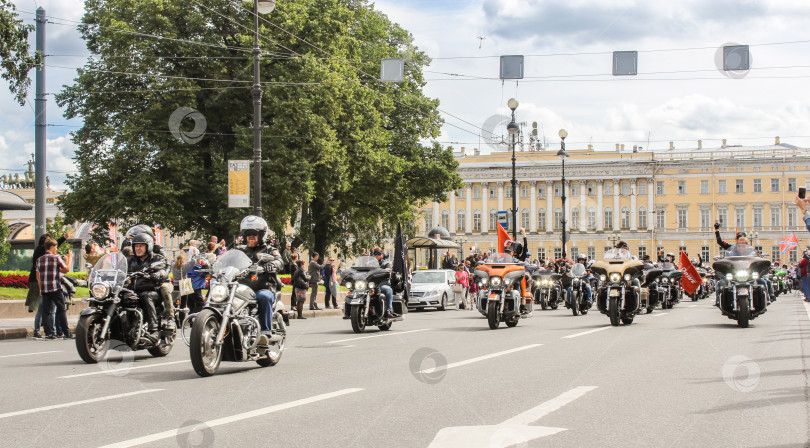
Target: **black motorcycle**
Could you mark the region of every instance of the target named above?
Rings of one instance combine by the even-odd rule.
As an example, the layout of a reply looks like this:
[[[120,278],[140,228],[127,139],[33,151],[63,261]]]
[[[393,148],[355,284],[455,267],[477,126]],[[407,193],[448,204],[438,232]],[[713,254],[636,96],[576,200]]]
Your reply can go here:
[[[682,277],[682,271],[678,271],[675,265],[671,263],[664,263],[661,267],[662,272],[658,286],[660,302],[662,309],[669,309],[673,308],[675,304],[679,303],[682,294],[680,286],[680,281]]]
[[[532,275],[532,290],[534,303],[540,305],[543,310],[550,308],[553,310],[557,309],[562,296],[561,291],[561,286],[560,282],[562,275],[546,270],[541,271],[535,271]]]
[[[403,315],[407,313],[407,305],[402,301],[401,279],[397,279],[391,287],[394,291],[393,312],[398,316],[393,318],[386,317],[386,299],[380,288],[383,283],[391,278],[391,271],[382,268],[375,257],[363,256],[356,259],[351,267],[342,272],[342,283],[350,292],[345,301],[344,316],[348,317],[351,321],[352,328],[355,333],[363,333],[367,325],[376,326],[384,332],[390,329],[394,321],[403,321]]]
[[[571,295],[568,299],[566,306],[571,309],[574,316],[578,316],[580,314],[585,315],[593,304],[584,299],[587,297],[586,285],[589,285],[589,274],[584,266],[580,263],[576,263],[571,269],[568,275],[571,288]]]
[[[141,271],[127,274],[128,265],[126,257],[122,253],[114,252],[103,256],[93,268],[88,280],[91,297],[85,300],[89,305],[81,313],[75,332],[77,350],[82,360],[88,363],[96,363],[103,358],[113,341],[117,341],[132,350],[146,350],[155,357],[162,357],[168,355],[172,348],[177,330],[165,330],[163,320],[163,300],[155,300],[159,332],[159,338],[155,343],[148,336],[148,326],[138,302],[138,295],[133,291],[125,287],[132,280],[149,274]],[[152,269],[161,269],[165,262],[157,262],[152,265]]]
[[[652,267],[643,271],[643,275],[640,279],[642,290],[646,289],[647,294],[646,302],[642,297],[642,305],[646,310],[647,314],[652,313],[660,300],[659,287],[659,281],[660,277],[663,272],[661,269]]]
[[[726,257],[713,262],[713,267],[716,273],[726,279],[725,283],[720,290],[720,311],[730,319],[737,320],[739,327],[747,328],[750,321],[767,311],[767,292],[764,285],[758,283],[759,278],[767,273],[770,265],[770,261],[755,256],[755,250],[737,247],[735,251],[729,251]]]

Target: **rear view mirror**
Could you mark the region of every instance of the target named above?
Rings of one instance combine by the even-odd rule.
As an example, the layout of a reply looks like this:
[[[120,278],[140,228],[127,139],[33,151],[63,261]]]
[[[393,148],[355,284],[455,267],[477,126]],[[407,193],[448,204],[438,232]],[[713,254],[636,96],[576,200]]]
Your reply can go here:
[[[93,267],[90,263],[86,263],[85,267],[88,269],[92,269]]]

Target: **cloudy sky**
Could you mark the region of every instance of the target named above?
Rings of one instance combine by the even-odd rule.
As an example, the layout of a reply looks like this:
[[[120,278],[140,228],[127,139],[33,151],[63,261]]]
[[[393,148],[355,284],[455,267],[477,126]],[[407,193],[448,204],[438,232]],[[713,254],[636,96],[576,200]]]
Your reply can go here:
[[[518,121],[539,123],[540,133],[549,145],[558,144],[557,130],[564,127],[569,133],[568,148],[581,148],[592,142],[597,149],[613,149],[616,143],[666,149],[673,140],[678,148],[694,148],[698,139],[704,140],[704,147],[717,146],[724,137],[731,144],[772,144],[774,136],[782,136],[782,142],[810,148],[810,3],[791,0],[682,0],[677,2],[654,0],[460,0],[378,0],[375,6],[412,33],[418,46],[435,59],[424,76],[429,80],[425,94],[439,99],[446,122],[440,141],[446,145],[491,148],[486,137],[505,133],[499,116],[507,113],[506,102],[511,96],[519,99]],[[4,86],[0,91],[0,169],[2,173],[19,172],[33,151],[34,130],[33,105],[17,106]],[[74,77],[75,71],[54,66],[75,67],[83,63],[86,50],[74,27],[50,25],[47,54],[56,55],[49,60],[48,92],[56,92]],[[48,116],[49,171],[53,183],[59,185],[74,167],[71,158],[74,148],[67,133],[81,122],[67,122],[51,100]],[[718,69],[718,50],[728,43],[750,44],[752,70],[732,77]],[[38,5],[46,8],[49,16],[78,21],[83,13],[82,0],[14,0],[20,11],[33,12]],[[638,76],[611,77],[613,51],[639,51]],[[521,81],[499,81],[499,55],[525,55],[525,78]]]

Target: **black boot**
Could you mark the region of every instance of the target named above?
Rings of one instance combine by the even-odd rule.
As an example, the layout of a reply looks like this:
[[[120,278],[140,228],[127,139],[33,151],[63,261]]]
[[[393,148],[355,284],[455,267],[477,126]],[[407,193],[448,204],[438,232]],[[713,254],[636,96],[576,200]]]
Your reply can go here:
[[[303,315],[303,307],[305,302],[303,301],[298,301],[297,304],[297,319],[306,319]]]

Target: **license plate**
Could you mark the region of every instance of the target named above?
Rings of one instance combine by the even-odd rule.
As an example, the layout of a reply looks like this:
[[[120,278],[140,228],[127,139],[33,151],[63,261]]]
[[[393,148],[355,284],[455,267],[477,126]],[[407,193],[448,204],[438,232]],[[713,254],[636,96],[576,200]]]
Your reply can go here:
[[[619,290],[611,290],[609,294],[610,297],[619,297],[620,294]]]
[[[749,291],[746,289],[741,289],[743,290],[738,290],[738,295],[743,296],[747,296],[749,295]]]
[[[351,304],[356,305],[362,304],[364,302],[360,299],[355,299],[351,301]]]

